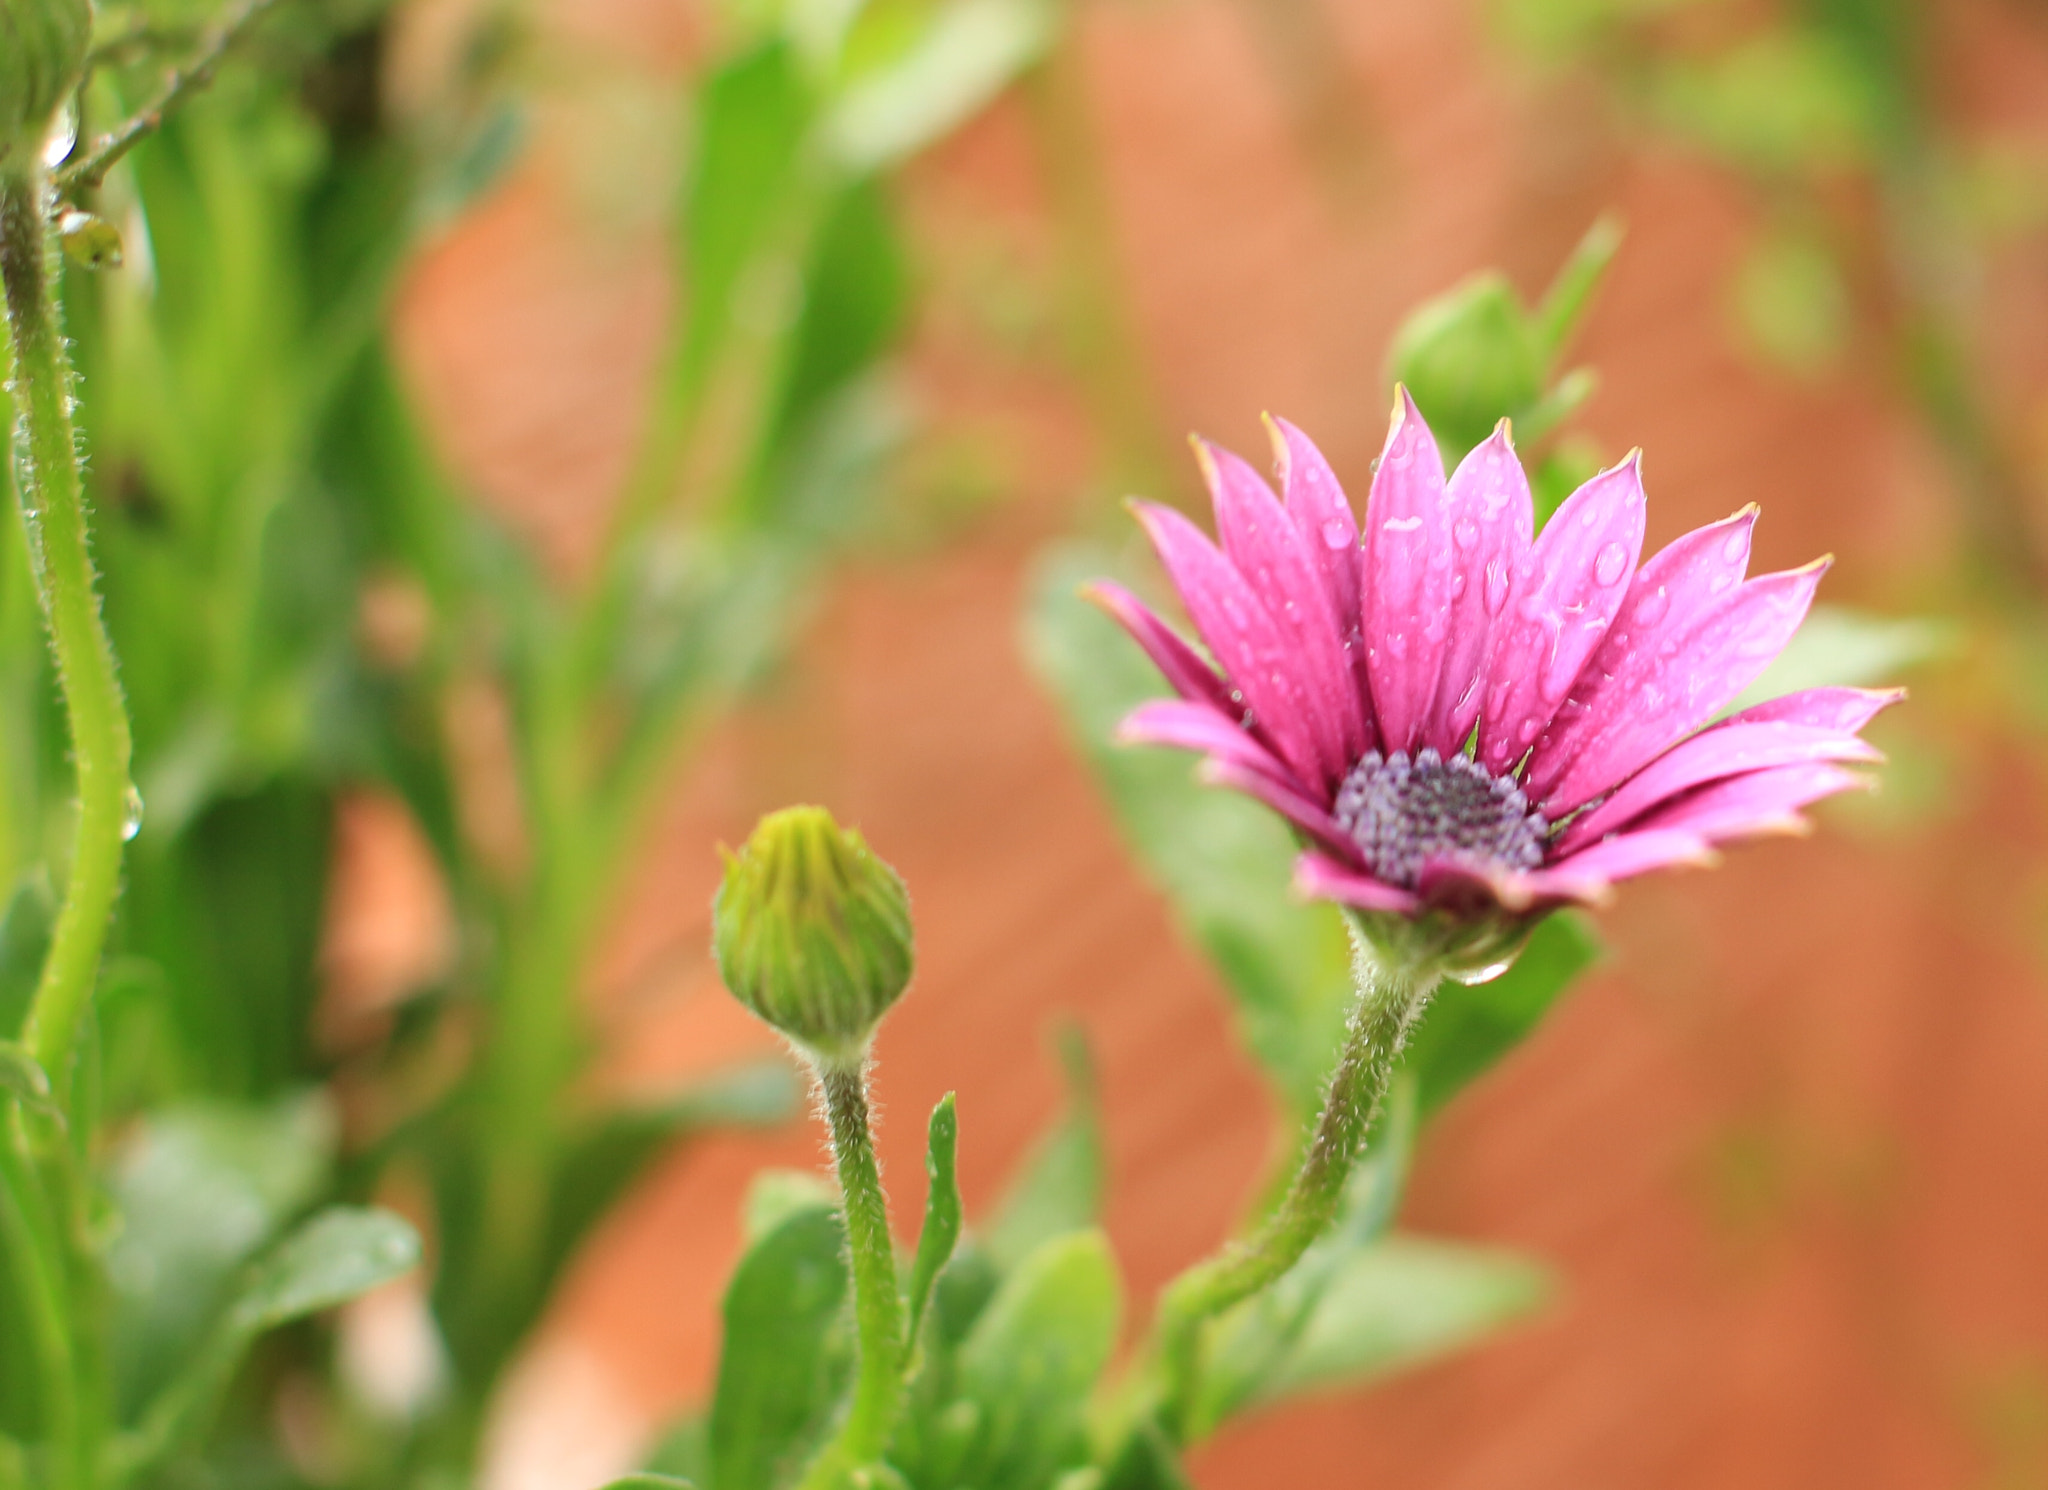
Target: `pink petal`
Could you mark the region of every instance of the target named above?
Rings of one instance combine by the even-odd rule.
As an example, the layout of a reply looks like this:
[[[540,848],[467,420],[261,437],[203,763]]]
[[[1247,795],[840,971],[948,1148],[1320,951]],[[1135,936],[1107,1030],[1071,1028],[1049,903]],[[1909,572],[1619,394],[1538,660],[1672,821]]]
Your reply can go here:
[[[1312,898],[1331,900],[1363,909],[1406,915],[1416,914],[1421,904],[1414,894],[1366,875],[1322,853],[1307,850],[1296,860],[1295,885],[1297,891]]]
[[[1622,828],[1676,796],[1711,781],[1758,770],[1807,762],[1881,759],[1881,752],[1856,737],[1831,730],[1780,722],[1744,723],[1731,720],[1696,734],[1659,757],[1591,811],[1573,821],[1559,842],[1566,851]]]
[[[1311,721],[1315,705],[1295,666],[1287,638],[1243,576],[1190,521],[1174,510],[1148,502],[1132,504],[1207,647],[1220,661],[1229,680],[1288,766],[1304,780],[1319,780],[1323,774],[1322,756]]]
[[[1611,625],[1596,648],[1592,659],[1533,751],[1523,785],[1533,801],[1544,802],[1588,745],[1640,707],[1641,698],[1665,650],[1679,646],[1703,611],[1742,582],[1749,555],[1751,534],[1758,509],[1752,504],[1727,519],[1685,534],[1646,562],[1635,575]]]
[[[1872,690],[1842,687],[1823,687],[1801,691],[1771,699],[1731,716],[1724,724],[1784,722],[1854,734],[1859,732],[1878,712],[1906,697],[1906,689]]]
[[[1615,675],[1618,686],[1597,727],[1584,734],[1543,801],[1545,810],[1557,817],[1613,786],[1704,722],[1744,689],[1783,648],[1805,616],[1828,560],[1798,570],[1764,576],[1742,585],[1709,606],[1679,633],[1650,648],[1646,639],[1631,639],[1629,659]]]
[[[1539,892],[1533,875],[1501,866],[1459,859],[1434,859],[1424,863],[1418,875],[1418,892],[1426,905],[1459,913],[1482,914],[1496,905],[1518,915],[1535,907]]]
[[[1590,479],[1564,502],[1517,566],[1505,606],[1495,623],[1487,669],[1488,685],[1479,727],[1478,760],[1496,774],[1508,769],[1530,749],[1570,691],[1628,591],[1642,543],[1645,503],[1637,454]]]
[[[1196,751],[1282,775],[1285,769],[1248,728],[1210,705],[1163,698],[1140,705],[1119,724],[1116,737],[1124,743],[1149,744]]]
[[[1099,580],[1084,587],[1081,594],[1120,623],[1145,652],[1175,692],[1192,701],[1206,702],[1228,712],[1238,712],[1228,686],[1212,667],[1129,590],[1111,581]]]
[[[1236,790],[1264,803],[1314,839],[1337,852],[1355,851],[1355,847],[1327,811],[1300,791],[1298,783],[1256,763],[1244,763],[1213,756],[1204,759],[1197,771],[1204,783]]]
[[[1841,791],[1869,787],[1867,778],[1833,765],[1808,763],[1763,770],[1715,782],[1639,820],[1640,830],[1678,830],[1712,842],[1770,832],[1803,831],[1806,825],[1797,809]]]
[[[1323,581],[1339,626],[1339,638],[1351,670],[1366,746],[1373,743],[1370,689],[1360,607],[1362,558],[1357,525],[1349,501],[1324,457],[1309,438],[1287,420],[1268,417],[1284,502]]]
[[[1442,462],[1435,441],[1405,389],[1400,389],[1390,431],[1372,483],[1365,522],[1362,616],[1375,717],[1382,750],[1415,750],[1433,703],[1449,637],[1452,543]]]
[[[1194,444],[1213,497],[1218,532],[1232,565],[1248,581],[1279,628],[1314,705],[1309,721],[1321,756],[1325,782],[1335,783],[1366,750],[1364,719],[1323,576],[1293,519],[1261,478],[1247,463],[1231,452],[1198,440]]]
[[[1528,479],[1513,449],[1505,419],[1489,439],[1468,453],[1448,482],[1447,493],[1453,557],[1449,594],[1449,637],[1442,673],[1422,742],[1447,756],[1463,749],[1481,710],[1487,657],[1495,616],[1504,609],[1514,570],[1529,549],[1534,523]]]
[[[1674,829],[1634,831],[1615,836],[1569,856],[1529,876],[1539,894],[1594,904],[1603,902],[1610,884],[1648,872],[1680,865],[1706,866],[1715,861],[1709,842],[1695,833]]]

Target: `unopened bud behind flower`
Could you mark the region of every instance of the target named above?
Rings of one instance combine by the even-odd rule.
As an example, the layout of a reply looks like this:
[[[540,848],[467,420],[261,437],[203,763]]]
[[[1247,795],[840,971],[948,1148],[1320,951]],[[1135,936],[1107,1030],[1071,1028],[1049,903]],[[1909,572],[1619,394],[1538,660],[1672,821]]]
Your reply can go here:
[[[0,163],[40,148],[49,122],[82,75],[93,21],[88,0],[0,0]]]
[[[728,854],[725,876],[714,902],[713,950],[726,985],[736,997],[815,1059],[832,1065],[861,1059],[880,1019],[906,988],[913,970],[913,938],[907,891],[895,872],[871,852],[858,832],[841,829],[821,807],[797,806],[767,815],[737,854]]]

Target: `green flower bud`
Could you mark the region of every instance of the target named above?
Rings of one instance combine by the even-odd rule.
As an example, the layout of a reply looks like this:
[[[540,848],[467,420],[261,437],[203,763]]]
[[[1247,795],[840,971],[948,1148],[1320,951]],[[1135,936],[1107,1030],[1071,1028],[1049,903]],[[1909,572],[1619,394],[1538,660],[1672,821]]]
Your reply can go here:
[[[766,815],[738,854],[726,854],[726,873],[713,905],[713,951],[729,991],[821,1064],[860,1061],[882,1016],[905,990],[913,971],[913,936],[907,891],[900,877],[869,850],[858,831],[842,830],[822,808],[799,806]]]
[[[1520,418],[1543,395],[1545,366],[1526,315],[1507,281],[1495,272],[1476,276],[1419,307],[1400,327],[1390,351],[1389,370],[1394,380],[1406,386],[1434,433],[1447,461],[1454,461],[1487,438],[1501,418]]]
[[[50,121],[82,75],[92,27],[90,0],[0,0],[0,160],[39,148]]]

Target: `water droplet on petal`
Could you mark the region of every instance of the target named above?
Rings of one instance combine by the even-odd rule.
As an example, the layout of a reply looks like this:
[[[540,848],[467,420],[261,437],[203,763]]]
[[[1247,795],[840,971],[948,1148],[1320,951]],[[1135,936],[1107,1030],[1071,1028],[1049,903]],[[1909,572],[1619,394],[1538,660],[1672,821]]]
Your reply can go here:
[[[122,842],[132,841],[139,833],[144,818],[145,804],[139,791],[132,783],[128,788],[125,797],[122,824]]]
[[[1711,594],[1721,594],[1730,588],[1734,582],[1733,576],[1726,573],[1721,573],[1713,576],[1709,584],[1709,590]]]
[[[1466,590],[1468,583],[1466,574],[1461,570],[1454,573],[1451,578],[1450,593],[1453,600],[1460,599]]]
[[[1385,519],[1383,529],[1388,532],[1405,534],[1414,532],[1422,526],[1422,519],[1418,514],[1406,517]]]
[[[1724,561],[1732,565],[1742,563],[1746,554],[1748,541],[1746,531],[1738,530],[1727,539],[1722,550]]]
[[[1509,582],[1506,563],[1497,556],[1486,564],[1484,576],[1485,582],[1484,600],[1486,609],[1490,615],[1498,616],[1504,607],[1508,596]]]
[[[1328,549],[1341,550],[1351,543],[1351,534],[1347,524],[1337,517],[1332,517],[1324,520],[1321,526],[1321,538]]]
[[[1645,627],[1655,626],[1669,612],[1670,598],[1666,587],[1660,585],[1655,591],[1645,596],[1635,610],[1636,623]]]
[[[1478,525],[1470,519],[1463,519],[1454,524],[1453,533],[1455,544],[1461,548],[1470,548],[1476,544],[1480,536]]]
[[[1594,575],[1597,582],[1604,586],[1611,586],[1622,578],[1627,566],[1627,552],[1619,542],[1609,542],[1599,552],[1595,560]]]
[[[1530,717],[1522,720],[1516,731],[1516,736],[1520,744],[1526,747],[1532,744],[1538,732],[1539,726],[1536,718]]]

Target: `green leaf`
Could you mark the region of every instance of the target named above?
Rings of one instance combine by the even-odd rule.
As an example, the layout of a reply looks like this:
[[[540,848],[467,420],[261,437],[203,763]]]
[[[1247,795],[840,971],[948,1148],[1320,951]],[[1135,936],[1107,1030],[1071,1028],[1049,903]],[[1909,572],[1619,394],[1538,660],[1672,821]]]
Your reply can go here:
[[[410,1271],[420,1260],[420,1239],[411,1224],[395,1214],[382,1209],[336,1206],[323,1210],[297,1229],[260,1264],[228,1315],[231,1328],[250,1335],[338,1306]]]
[[[710,1418],[710,1482],[720,1490],[775,1490],[799,1467],[829,1418],[850,1360],[850,1343],[844,1339],[841,1314],[847,1291],[843,1228],[836,1212],[813,1207],[795,1213],[748,1251],[728,1286],[723,1307],[723,1346]]]
[[[1621,244],[1624,232],[1620,216],[1611,212],[1601,215],[1587,230],[1564,265],[1559,269],[1536,312],[1533,333],[1539,354],[1552,366],[1579,330],[1594,297]]]
[[[1450,1242],[1397,1237],[1351,1255],[1329,1282],[1290,1357],[1258,1383],[1253,1403],[1269,1403],[1301,1393],[1353,1385],[1406,1370],[1455,1351],[1531,1313],[1550,1296],[1547,1275],[1536,1265],[1512,1255]]]
[[[1889,619],[1838,605],[1814,605],[1799,630],[1760,677],[1730,706],[1729,713],[1790,693],[1820,686],[1880,686],[1895,683],[1908,671],[1953,653],[1961,643],[1957,626],[1933,619]]]
[[[333,1109],[318,1096],[300,1095],[264,1106],[194,1103],[152,1114],[113,1156],[109,1186],[120,1229],[107,1248],[116,1385],[124,1411],[135,1411],[180,1372],[228,1300],[230,1286],[245,1263],[314,1198],[326,1181],[336,1138]]]
[[[1185,753],[1111,744],[1116,725],[1132,708],[1164,691],[1155,670],[1115,624],[1078,594],[1081,583],[1119,571],[1107,552],[1080,545],[1054,550],[1036,567],[1025,624],[1025,646],[1031,666],[1058,704],[1113,808],[1122,831],[1148,876],[1165,892],[1177,919],[1220,971],[1251,1049],[1298,1120],[1315,1111],[1352,994],[1349,942],[1334,907],[1302,902],[1290,894],[1295,846],[1284,824],[1268,810],[1236,794],[1200,786]]]
[[[1589,926],[1576,915],[1561,912],[1538,924],[1521,955],[1505,973],[1489,982],[1470,987],[1447,982],[1437,992],[1419,1027],[1411,1033],[1402,1065],[1419,1079],[1421,1111],[1427,1117],[1526,1037],[1566,988],[1597,959],[1599,945]]]
[[[1104,1182],[1105,1161],[1094,1078],[1084,1042],[1076,1029],[1062,1030],[1061,1051],[1069,1093],[1068,1109],[1055,1127],[1040,1142],[983,1234],[984,1247],[1002,1273],[1018,1266],[1050,1239],[1093,1225],[1099,1214]]]
[[[948,1093],[935,1108],[929,1121],[927,1159],[928,1191],[924,1218],[910,1280],[907,1337],[913,1360],[916,1356],[922,1320],[939,1275],[951,1257],[962,1230],[962,1203],[956,1176],[958,1125],[954,1093]]]
[[[1051,1239],[1030,1255],[1002,1285],[961,1347],[958,1378],[962,1396],[979,1407],[981,1435],[956,1482],[997,1490],[1046,1484],[1075,1451],[1086,1399],[1116,1346],[1121,1310],[1121,1287],[1108,1241],[1099,1231],[1089,1230]]]
[[[640,1472],[609,1482],[602,1490],[693,1490],[692,1482],[682,1478],[650,1472]]]
[[[826,129],[836,156],[856,172],[876,170],[902,160],[952,130],[987,103],[1042,52],[1054,32],[1054,17],[1046,0],[955,0],[934,13],[921,36],[886,65],[856,79],[833,108]]]

